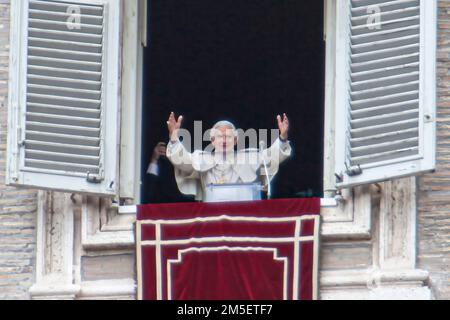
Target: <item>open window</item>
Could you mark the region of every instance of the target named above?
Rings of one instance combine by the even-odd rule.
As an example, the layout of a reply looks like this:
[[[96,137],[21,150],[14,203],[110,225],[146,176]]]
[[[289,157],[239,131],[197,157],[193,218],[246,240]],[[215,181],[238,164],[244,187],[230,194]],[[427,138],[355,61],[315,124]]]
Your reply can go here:
[[[148,2],[148,45],[144,53],[144,76],[142,162],[142,203],[189,200],[180,195],[176,185],[171,164],[165,159],[159,159],[160,179],[156,185],[147,172],[152,151],[157,142],[168,142],[166,121],[171,110],[184,116],[183,127],[195,135],[194,121],[201,121],[203,133],[219,120],[228,120],[244,130],[251,129],[277,129],[276,115],[285,112],[290,117],[291,129],[289,134],[294,156],[281,165],[280,171],[272,183],[272,197],[277,198],[288,198],[314,196],[323,197],[323,142],[325,63],[325,44],[323,38],[323,1],[216,1],[202,0],[193,2],[164,0]],[[210,143],[204,140],[203,149]],[[152,193],[163,197],[151,197]]]
[[[120,0],[11,1],[11,44],[7,168],[7,184],[126,198],[137,204],[146,192],[145,177],[151,151],[156,142],[168,140],[164,121],[171,110],[186,116],[185,127],[189,130],[194,120],[204,120],[204,130],[221,118],[232,119],[241,128],[275,128],[274,115],[285,110],[292,119],[291,138],[296,154],[282,169],[275,183],[280,197],[319,196],[325,191],[386,180],[433,170],[435,165],[436,88],[436,38],[437,12],[435,0],[326,0],[326,55],[323,39],[323,5],[321,1],[305,4],[301,1],[149,1],[127,0],[127,6]],[[140,35],[148,32],[146,50],[142,49]]]

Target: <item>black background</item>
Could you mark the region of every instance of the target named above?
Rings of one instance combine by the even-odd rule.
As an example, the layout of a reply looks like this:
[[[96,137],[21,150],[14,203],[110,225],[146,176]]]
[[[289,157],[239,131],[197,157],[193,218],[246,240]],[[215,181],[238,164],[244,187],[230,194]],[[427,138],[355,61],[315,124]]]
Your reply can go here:
[[[171,110],[184,116],[183,127],[193,132],[193,121],[202,120],[204,131],[220,120],[229,119],[240,129],[276,128],[276,115],[285,112],[289,115],[291,125],[290,139],[294,149],[293,157],[280,167],[280,171],[273,183],[274,197],[288,198],[309,195],[322,196],[323,159],[324,80],[323,1],[269,0],[149,0],[148,25],[148,45],[144,54],[143,171],[144,176],[154,146],[159,141],[168,142],[166,121]],[[167,178],[174,187],[173,174]],[[141,192],[146,193],[145,182]]]

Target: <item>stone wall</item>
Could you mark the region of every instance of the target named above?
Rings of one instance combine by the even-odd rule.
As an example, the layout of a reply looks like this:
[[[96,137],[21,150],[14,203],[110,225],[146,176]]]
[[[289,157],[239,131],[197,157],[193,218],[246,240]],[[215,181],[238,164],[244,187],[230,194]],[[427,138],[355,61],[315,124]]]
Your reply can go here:
[[[0,0],[0,299],[29,299],[28,290],[34,281],[35,249],[35,227],[37,203],[37,193],[32,190],[17,189],[5,186],[6,147],[7,139],[8,74],[9,56],[9,42],[10,0]]]
[[[437,83],[438,87],[437,114],[438,127],[437,140],[437,169],[435,173],[427,175],[419,179],[420,196],[418,202],[418,232],[419,236],[418,259],[419,267],[430,272],[430,284],[436,299],[450,299],[450,178],[450,0],[444,0],[438,1],[439,9],[438,32],[438,59],[437,63],[438,73]]]

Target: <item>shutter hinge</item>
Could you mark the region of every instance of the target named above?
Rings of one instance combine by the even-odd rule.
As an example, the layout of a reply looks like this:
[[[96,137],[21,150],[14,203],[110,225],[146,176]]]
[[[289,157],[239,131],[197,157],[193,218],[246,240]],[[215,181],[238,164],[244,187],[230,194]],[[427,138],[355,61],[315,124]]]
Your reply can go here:
[[[351,166],[349,167],[346,162],[345,165],[347,169],[345,173],[349,176],[351,177],[360,175],[364,172],[359,164],[355,166]]]
[[[17,128],[17,139],[18,147],[21,148],[25,146],[25,140],[22,139],[22,128],[23,127],[19,126]]]
[[[335,173],[336,181],[336,183],[340,183],[343,182],[344,179],[342,174]]]
[[[97,175],[93,175],[89,172],[88,171],[86,179],[88,183],[99,184],[102,182],[103,178],[101,178],[101,177]]]

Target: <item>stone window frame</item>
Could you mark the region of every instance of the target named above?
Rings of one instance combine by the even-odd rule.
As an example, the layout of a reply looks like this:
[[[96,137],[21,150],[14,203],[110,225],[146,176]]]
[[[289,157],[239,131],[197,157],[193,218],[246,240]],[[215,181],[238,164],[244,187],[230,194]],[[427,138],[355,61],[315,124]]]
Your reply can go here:
[[[428,272],[415,269],[416,251],[416,177],[406,179],[377,185],[363,186],[345,190],[336,198],[334,188],[325,190],[327,198],[322,199],[322,217],[321,234],[323,240],[367,240],[373,242],[375,264],[379,264],[378,268],[366,270],[342,270],[321,272],[321,286],[322,298],[354,298],[355,293],[347,288],[366,289],[373,283],[375,287],[386,283],[389,288],[360,293],[359,297],[369,298],[404,297],[406,293],[413,297],[429,298],[430,292],[424,285],[428,278]],[[48,242],[48,221],[52,213],[45,207],[49,200],[45,192],[39,191],[37,237],[36,285],[30,290],[33,297],[49,297],[62,296],[71,298],[133,296],[135,288],[134,280],[130,279],[122,283],[115,281],[104,283],[82,283],[77,272],[77,262],[73,260],[73,255],[80,256],[73,250],[83,250],[87,252],[102,252],[109,249],[114,250],[120,249],[133,250],[135,246],[134,237],[135,205],[119,206],[112,203],[110,199],[80,195],[64,195],[64,215],[55,222],[63,226],[57,233],[62,236],[58,243]],[[135,40],[125,39],[123,50],[136,50],[131,59],[139,60],[139,46],[145,42],[145,36],[136,32],[146,23],[138,18],[138,8],[144,5],[145,0],[127,0],[124,17],[124,34]],[[50,261],[60,268],[64,268],[62,273],[56,273],[57,278],[43,279],[48,262],[46,258],[54,250],[63,252],[64,261]],[[139,83],[133,84],[125,83],[129,91],[122,96],[128,106],[139,100],[141,90]],[[139,63],[133,68],[124,68],[123,79],[139,79],[133,72],[139,72]],[[327,138],[334,132],[330,126],[325,138],[325,149],[329,155],[334,146],[327,144]],[[333,186],[331,178],[332,168],[324,167],[330,175],[324,186]],[[392,234],[401,239],[394,248],[390,244]],[[140,129],[128,133],[131,138],[139,138]],[[129,170],[139,178],[140,172],[131,165]],[[74,226],[78,225],[78,219],[82,220],[79,225],[80,231],[74,235]],[[391,285],[401,284],[405,284],[405,288],[393,289]],[[328,95],[327,114],[333,109]],[[332,164],[334,159],[325,156],[325,163]],[[327,95],[331,94],[329,81],[327,83]],[[379,216],[372,225],[372,215]],[[418,286],[414,292],[407,286]],[[133,176],[130,180],[133,184],[137,184]],[[129,146],[122,145],[123,150],[128,150]],[[139,115],[136,110],[133,117]],[[395,199],[402,199],[398,204]],[[131,112],[125,108],[124,112]],[[328,2],[337,0],[324,0]]]

